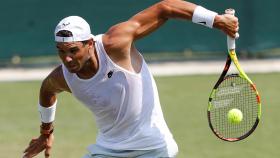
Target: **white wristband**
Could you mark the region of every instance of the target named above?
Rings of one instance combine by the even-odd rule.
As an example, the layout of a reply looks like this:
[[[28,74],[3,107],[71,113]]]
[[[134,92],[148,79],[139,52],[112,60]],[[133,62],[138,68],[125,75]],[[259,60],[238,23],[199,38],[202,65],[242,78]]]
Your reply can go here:
[[[40,114],[41,121],[44,123],[49,123],[54,121],[55,117],[56,108],[57,100],[56,100],[54,104],[52,106],[48,107],[47,108],[42,106],[39,103],[38,106],[38,110]]]
[[[194,23],[203,25],[208,27],[211,28],[213,27],[214,20],[216,15],[217,15],[217,13],[204,8],[205,7],[199,6],[197,6],[194,11],[192,18],[192,22]]]

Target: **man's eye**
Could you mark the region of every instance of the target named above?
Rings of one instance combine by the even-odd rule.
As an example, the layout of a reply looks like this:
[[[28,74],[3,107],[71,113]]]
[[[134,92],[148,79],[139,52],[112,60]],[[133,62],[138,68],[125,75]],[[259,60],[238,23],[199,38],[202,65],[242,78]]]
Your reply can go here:
[[[62,50],[59,50],[57,51],[61,54],[62,54],[66,53]]]
[[[71,53],[76,53],[78,51],[74,50],[70,50]]]
[[[75,48],[73,49],[68,50],[70,51],[70,53],[76,54],[75,53],[79,51],[80,50]]]

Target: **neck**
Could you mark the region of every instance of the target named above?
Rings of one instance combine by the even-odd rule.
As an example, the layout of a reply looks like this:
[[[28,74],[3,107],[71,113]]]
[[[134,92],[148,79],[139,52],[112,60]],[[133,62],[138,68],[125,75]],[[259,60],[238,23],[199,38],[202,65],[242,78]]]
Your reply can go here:
[[[93,49],[91,49],[89,53],[89,56],[87,60],[82,68],[79,72],[77,72],[78,77],[79,77],[83,79],[88,79],[93,77],[97,72],[99,68],[98,56],[97,55],[95,50]]]

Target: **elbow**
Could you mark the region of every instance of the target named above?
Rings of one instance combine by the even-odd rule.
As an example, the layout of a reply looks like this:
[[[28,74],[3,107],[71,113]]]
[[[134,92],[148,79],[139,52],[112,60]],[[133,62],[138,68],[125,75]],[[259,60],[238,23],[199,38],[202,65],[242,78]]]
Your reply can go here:
[[[172,0],[164,0],[160,2],[157,4],[157,7],[159,11],[162,18],[167,19],[171,17],[172,17],[172,8],[171,6]]]

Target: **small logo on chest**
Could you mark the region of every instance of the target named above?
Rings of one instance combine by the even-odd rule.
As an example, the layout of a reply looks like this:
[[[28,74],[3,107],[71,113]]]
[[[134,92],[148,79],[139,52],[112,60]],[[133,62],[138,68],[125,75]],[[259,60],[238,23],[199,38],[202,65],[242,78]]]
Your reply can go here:
[[[110,78],[111,78],[113,74],[113,72],[114,71],[110,70],[107,75],[109,79]]]

